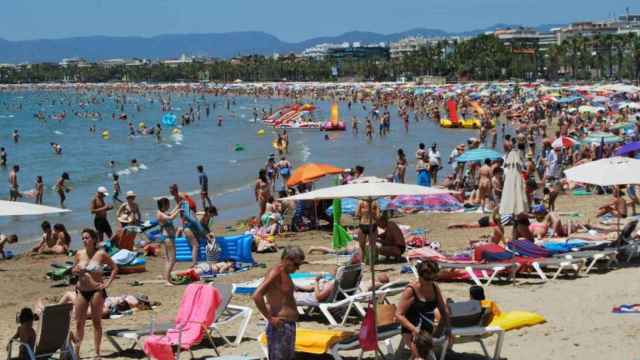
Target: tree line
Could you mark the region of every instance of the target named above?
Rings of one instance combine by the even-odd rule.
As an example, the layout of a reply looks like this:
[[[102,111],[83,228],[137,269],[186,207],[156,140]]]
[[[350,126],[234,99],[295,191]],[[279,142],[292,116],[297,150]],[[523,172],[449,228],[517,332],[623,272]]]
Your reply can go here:
[[[108,67],[98,64],[86,66],[63,66],[56,64],[34,64],[15,68],[7,67],[0,68],[0,83],[29,83],[66,81],[91,82],[125,81],[142,82],[210,81],[231,82],[238,79],[251,82],[266,81],[332,81],[346,79],[365,81],[393,81],[403,77],[410,80],[422,76],[439,76],[451,81],[468,80],[492,81],[497,80],[568,80],[599,81],[640,80],[640,35],[632,33],[617,35],[598,35],[591,37],[575,36],[542,49],[537,42],[514,41],[507,44],[492,35],[482,35],[466,40],[441,40],[399,59],[367,58],[363,59],[317,60],[285,56],[276,58],[254,55],[234,59],[169,65],[158,63],[136,66],[121,65]]]

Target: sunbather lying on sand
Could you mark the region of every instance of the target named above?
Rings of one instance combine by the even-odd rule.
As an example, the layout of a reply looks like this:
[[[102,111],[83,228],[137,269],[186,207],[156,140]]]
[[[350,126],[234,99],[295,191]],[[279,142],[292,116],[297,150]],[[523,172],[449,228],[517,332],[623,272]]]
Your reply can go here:
[[[160,305],[160,302],[151,302],[146,295],[137,294],[135,295],[110,296],[105,299],[101,314],[102,318],[109,318],[109,316],[123,313],[130,310],[150,310],[154,306]],[[72,291],[67,291],[60,297],[45,297],[38,300],[35,305],[35,311],[37,314],[41,314],[45,306],[53,304],[75,303],[75,301],[77,294]],[[87,316],[91,317],[91,308],[89,308]]]

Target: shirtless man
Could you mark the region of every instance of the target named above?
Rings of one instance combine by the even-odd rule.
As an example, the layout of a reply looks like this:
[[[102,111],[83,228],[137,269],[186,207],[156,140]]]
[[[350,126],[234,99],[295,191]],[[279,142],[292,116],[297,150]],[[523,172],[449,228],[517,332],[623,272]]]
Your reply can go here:
[[[266,330],[268,345],[269,360],[295,360],[296,321],[298,316],[294,294],[295,286],[289,275],[298,270],[303,263],[305,258],[304,252],[297,246],[288,247],[283,251],[280,263],[268,271],[263,282],[257,289],[253,296],[254,303],[259,311],[267,320],[267,326]]]
[[[17,177],[17,173],[18,173],[20,169],[19,165],[14,165],[11,172],[10,171],[9,180],[9,190],[10,196],[9,201],[17,201],[18,198],[22,196],[19,191],[19,187]]]
[[[98,242],[102,243],[104,239],[105,233],[109,239],[112,237],[113,233],[108,221],[107,214],[109,210],[113,209],[112,205],[106,203],[105,198],[108,195],[107,190],[104,186],[100,186],[97,190],[95,197],[91,200],[90,207],[90,211],[94,216],[94,223],[98,238]]]
[[[492,185],[491,178],[492,172],[490,159],[485,159],[484,164],[479,171],[479,195],[481,203],[481,208],[482,212],[485,212],[486,199],[491,197]]]
[[[598,209],[597,216],[599,217],[609,213],[614,216],[620,218],[627,218],[628,214],[627,204],[624,198],[623,199],[624,193],[619,189],[621,188],[616,187],[613,192],[614,200],[611,202],[602,206]]]

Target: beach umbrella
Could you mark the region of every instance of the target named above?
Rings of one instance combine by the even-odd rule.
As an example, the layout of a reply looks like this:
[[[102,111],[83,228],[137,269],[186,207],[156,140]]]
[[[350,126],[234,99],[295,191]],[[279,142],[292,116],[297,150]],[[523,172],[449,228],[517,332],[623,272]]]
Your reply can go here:
[[[59,208],[29,203],[21,202],[10,201],[0,200],[0,216],[18,216],[37,215],[41,215],[59,213],[70,212],[70,210],[66,209]]]
[[[488,148],[479,148],[471,150],[465,152],[457,158],[457,162],[465,162],[482,161],[488,158],[489,159],[493,160],[501,158],[503,156],[498,152]]]
[[[578,112],[582,113],[586,113],[595,114],[601,109],[591,106],[585,105],[578,107]]]
[[[327,175],[335,174],[339,174],[343,172],[343,169],[330,165],[326,164],[310,163],[306,163],[294,169],[291,176],[287,182],[287,185],[291,187],[300,184],[312,182],[318,179]]]
[[[600,143],[609,144],[622,142],[623,138],[619,136],[614,135],[610,133],[600,132],[593,132],[586,137],[582,141],[583,144],[602,144]]]
[[[616,156],[586,163],[573,167],[564,171],[568,180],[581,183],[592,184],[602,186],[609,186],[629,184],[640,184],[640,160],[624,157],[620,157]]]
[[[615,154],[619,156],[627,155],[628,154],[634,152],[640,151],[640,141],[636,141],[634,142],[628,143],[616,150]]]
[[[407,211],[446,211],[448,212],[462,210],[463,208],[462,204],[454,197],[450,194],[435,194],[437,195],[415,196],[399,196],[390,201],[387,208],[390,209],[401,209]]]
[[[415,196],[420,196],[450,193],[448,190],[431,187],[427,187],[409,184],[395,183],[386,182],[386,180],[375,178],[369,178],[365,179],[356,179],[349,184],[330,187],[299,194],[282,199],[285,200],[301,201],[310,200],[321,200],[332,199],[355,198],[367,202],[370,208],[373,202],[381,198],[391,196],[402,196],[406,195]],[[371,275],[372,283],[372,298],[375,299],[375,256],[370,256]],[[370,239],[370,254],[376,254],[376,249],[375,239]],[[369,233],[373,235],[374,219],[369,218]],[[377,302],[373,300],[373,311],[375,316]],[[372,216],[371,212],[368,213]]]
[[[570,148],[577,144],[577,141],[569,137],[565,136],[561,136],[553,141],[552,143],[552,147],[555,148]]]
[[[528,205],[525,185],[520,171],[525,168],[518,150],[511,150],[507,156],[503,165],[504,171],[504,182],[501,200],[500,203],[500,215],[514,215],[519,214],[528,210]]]

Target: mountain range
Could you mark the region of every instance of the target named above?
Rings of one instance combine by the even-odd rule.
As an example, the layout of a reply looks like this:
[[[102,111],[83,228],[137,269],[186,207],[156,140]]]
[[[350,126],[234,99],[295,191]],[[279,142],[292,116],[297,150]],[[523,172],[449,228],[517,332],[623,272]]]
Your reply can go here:
[[[191,34],[168,34],[149,37],[130,36],[126,37],[104,36],[91,36],[56,39],[46,39],[15,41],[0,39],[0,63],[24,63],[59,62],[62,58],[81,57],[90,61],[118,58],[133,58],[160,59],[176,58],[183,54],[221,58],[252,54],[270,55],[274,53],[297,53],[318,44],[327,43],[359,42],[366,44],[383,42],[388,43],[410,36],[422,36],[427,38],[451,36],[473,36],[498,29],[518,26],[505,24],[497,24],[487,28],[455,33],[436,29],[418,28],[391,34],[382,34],[373,32],[353,31],[334,36],[317,37],[294,43],[283,41],[273,35],[259,31],[250,31],[219,33]],[[563,25],[547,24],[534,27],[540,31],[545,31]]]

